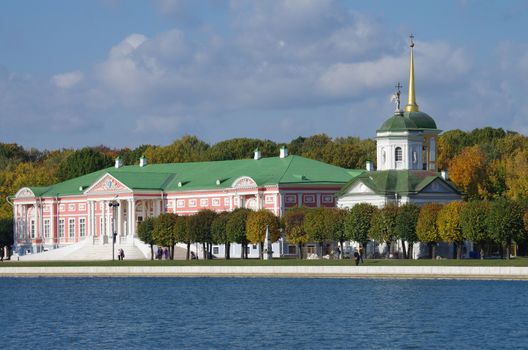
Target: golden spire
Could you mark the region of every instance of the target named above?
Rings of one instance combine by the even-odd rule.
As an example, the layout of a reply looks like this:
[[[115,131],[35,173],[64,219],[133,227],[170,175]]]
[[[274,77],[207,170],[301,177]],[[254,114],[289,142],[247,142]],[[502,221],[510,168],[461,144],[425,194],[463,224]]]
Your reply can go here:
[[[405,107],[405,112],[418,112],[419,110],[418,106],[416,102],[415,90],[414,75],[414,64],[413,51],[414,43],[413,41],[414,37],[411,33],[410,38],[410,61],[409,82],[408,99],[408,103]]]

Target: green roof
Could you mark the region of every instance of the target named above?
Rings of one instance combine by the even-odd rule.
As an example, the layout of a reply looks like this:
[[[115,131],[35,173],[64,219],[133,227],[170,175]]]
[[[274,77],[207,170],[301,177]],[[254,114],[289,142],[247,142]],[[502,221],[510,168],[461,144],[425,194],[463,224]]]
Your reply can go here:
[[[277,157],[263,158],[257,160],[251,159],[220,161],[182,163],[160,164],[150,164],[143,167],[136,165],[117,168],[113,167],[101,170],[41,189],[37,196],[49,197],[81,194],[103,176],[108,173],[126,186],[134,190],[150,190],[170,192],[196,190],[205,190],[221,188],[230,188],[234,180],[243,176],[248,176],[256,182],[257,186],[274,185],[291,185],[308,184],[331,185],[344,185],[354,177],[362,173],[362,170],[352,170],[331,165],[318,161],[298,156],[291,155],[284,158]],[[34,192],[37,187],[30,187]]]
[[[438,130],[434,119],[427,114],[423,112],[396,112],[392,117],[386,120],[378,131],[378,132],[385,131],[394,131],[417,130]]]
[[[413,194],[418,193],[434,181],[434,180],[439,179],[453,189],[457,193],[461,193],[452,183],[443,179],[438,173],[429,171],[417,170],[388,170],[384,171],[374,171],[370,172],[366,171],[354,178],[343,187],[339,193],[341,195],[345,194],[350,188],[358,182],[362,182],[371,189],[378,194],[391,194],[395,193],[402,194]]]

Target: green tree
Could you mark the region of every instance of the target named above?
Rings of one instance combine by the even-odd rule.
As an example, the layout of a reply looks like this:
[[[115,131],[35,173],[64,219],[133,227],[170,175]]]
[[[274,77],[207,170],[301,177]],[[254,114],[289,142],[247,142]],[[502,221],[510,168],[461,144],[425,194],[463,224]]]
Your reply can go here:
[[[512,243],[524,239],[524,228],[523,221],[524,211],[522,206],[518,202],[507,199],[500,199],[491,203],[490,209],[487,222],[488,230],[495,241],[506,248],[506,258],[510,259],[510,250]]]
[[[372,217],[371,228],[370,226],[369,234],[369,238],[380,243],[386,243],[388,248],[387,250],[387,254],[390,254],[392,250],[393,252],[392,245],[396,237],[395,230],[396,223],[396,219],[398,214],[398,206],[391,204],[389,204],[374,213]]]
[[[206,153],[206,158],[211,161],[218,160],[249,159],[254,157],[254,150],[258,147],[261,153],[262,157],[268,157],[277,156],[279,153],[279,146],[274,142],[269,140],[265,140],[245,138],[236,138],[219,142],[211,147]]]
[[[229,238],[227,234],[226,226],[229,216],[229,212],[221,212],[213,221],[211,227],[212,235],[212,239],[214,243],[219,244],[224,244],[225,250],[225,259],[230,259],[230,242]]]
[[[300,259],[303,259],[303,252],[304,244],[309,242],[307,234],[304,228],[304,219],[306,212],[306,208],[289,208],[284,214],[282,218],[282,226],[284,227],[285,235],[286,240],[290,243],[298,245],[298,255]]]
[[[438,229],[437,222],[437,218],[439,213],[442,208],[442,205],[435,203],[428,203],[421,207],[420,212],[417,223],[416,229],[417,237],[420,242],[427,243],[431,250],[431,258],[434,259],[436,258],[436,245],[441,239]]]
[[[475,242],[479,247],[482,252],[484,249],[484,244],[490,241],[491,238],[487,228],[487,220],[490,208],[490,203],[487,201],[482,201],[474,200],[466,203],[463,207],[460,213],[460,225],[462,230],[462,234],[466,239]],[[484,259],[483,254],[481,254],[481,259]]]
[[[186,260],[190,260],[190,255],[191,243],[195,241],[195,237],[192,236],[189,227],[189,223],[191,216],[178,216],[176,220],[175,226],[176,232],[176,238],[177,242],[181,242],[186,244]]]
[[[345,222],[348,212],[347,210],[338,208],[324,208],[323,211],[325,215],[324,223],[327,231],[331,240],[339,242],[340,248],[342,253],[344,250],[344,242],[350,240],[350,237],[345,229]],[[342,258],[343,254],[340,254],[339,258]]]
[[[464,203],[460,201],[453,201],[443,206],[443,207],[438,214],[437,223],[439,233],[442,240],[451,243],[455,243],[457,248],[456,253],[456,258],[461,260],[463,246],[465,238],[461,229],[460,216]]]
[[[396,218],[395,229],[395,236],[401,240],[403,249],[404,258],[408,259],[412,258],[412,254],[413,244],[418,241],[416,230],[417,221],[420,213],[420,209],[417,205],[410,203],[406,203],[399,208],[399,212]],[[406,247],[405,242],[409,245],[406,251]]]
[[[270,210],[262,209],[257,211],[253,211],[248,214],[246,224],[246,235],[249,242],[253,244],[260,243],[260,258],[263,259],[263,245],[265,238],[266,228],[268,228],[270,236],[270,241],[274,242],[278,240],[280,236],[279,229],[279,223],[277,218]]]
[[[148,217],[139,224],[138,229],[138,236],[140,240],[149,245],[150,245],[151,255],[151,260],[155,259],[154,258],[154,252],[153,247],[156,242],[153,235],[155,218],[151,217]]]
[[[344,227],[347,235],[349,236],[351,240],[360,243],[364,247],[366,247],[369,239],[369,233],[371,226],[372,218],[375,214],[377,212],[378,208],[368,203],[359,203],[352,207],[349,212],[345,219]]]
[[[11,247],[14,243],[13,230],[13,219],[9,218],[10,219],[0,219],[0,253],[3,257],[4,252],[3,248],[7,246],[7,247]]]
[[[177,218],[177,214],[171,213],[163,213],[154,219],[154,222],[152,234],[153,238],[157,245],[169,247],[170,255],[170,260],[174,259],[174,246],[176,245],[177,241],[178,234],[176,224]]]
[[[212,243],[213,241],[211,227],[213,222],[217,215],[215,211],[207,210],[201,210],[197,213],[193,215],[189,218],[188,225],[188,230],[190,231],[190,235],[198,242],[201,242],[202,244],[204,255],[204,259],[208,260],[212,253]]]
[[[304,220],[304,227],[307,234],[310,242],[317,242],[320,248],[320,253],[317,255],[322,256],[323,252],[324,241],[329,240],[329,234],[326,228],[325,221],[325,212],[324,208],[312,208],[307,210]]]
[[[176,140],[171,144],[165,147],[157,146],[148,146],[143,153],[150,163],[171,163],[192,162],[204,160],[205,153],[209,147],[208,144],[200,140],[195,136],[186,135],[181,138]]]
[[[231,212],[226,224],[226,229],[229,242],[235,242],[241,244],[241,258],[247,258],[247,246],[248,242],[246,234],[246,228],[247,218],[251,210],[244,208],[238,208]]]
[[[61,163],[58,170],[57,175],[59,181],[63,181],[77,177],[112,166],[113,162],[112,158],[100,152],[88,147],[86,147],[74,152]]]

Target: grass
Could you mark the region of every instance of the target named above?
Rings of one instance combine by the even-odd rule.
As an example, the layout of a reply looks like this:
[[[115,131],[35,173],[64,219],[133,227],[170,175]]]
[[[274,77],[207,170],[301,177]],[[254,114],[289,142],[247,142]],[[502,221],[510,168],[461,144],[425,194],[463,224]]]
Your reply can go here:
[[[225,260],[220,259],[216,260],[195,260],[191,261],[179,260],[170,261],[170,260],[155,261],[145,260],[103,261],[40,261],[36,262],[6,261],[0,264],[0,268],[5,267],[40,267],[63,266],[341,266],[354,265],[354,261],[349,259],[343,260],[308,260],[286,259],[275,259],[267,261],[253,259],[245,260],[237,259]],[[490,259],[482,260],[474,259],[452,260],[432,260],[428,259],[418,260],[412,260],[366,259],[363,265],[368,266],[511,266],[528,267],[528,257],[518,257],[510,260],[496,259]]]

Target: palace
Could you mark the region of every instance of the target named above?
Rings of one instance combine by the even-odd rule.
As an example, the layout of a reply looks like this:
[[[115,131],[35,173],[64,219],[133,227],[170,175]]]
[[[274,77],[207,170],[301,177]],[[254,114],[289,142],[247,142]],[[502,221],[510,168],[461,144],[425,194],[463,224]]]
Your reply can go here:
[[[279,217],[290,207],[334,207],[349,208],[358,203],[366,202],[381,207],[389,203],[415,203],[419,205],[431,202],[447,203],[461,198],[461,193],[448,179],[446,170],[438,174],[436,163],[436,139],[440,132],[433,118],[418,109],[415,94],[413,44],[411,36],[408,104],[400,110],[400,83],[395,95],[396,111],[376,132],[378,171],[367,161],[366,170],[346,169],[294,155],[288,155],[288,150],[283,146],[278,157],[262,158],[259,149],[255,150],[254,159],[168,164],[149,164],[143,156],[137,165],[123,166],[119,157],[115,162],[115,166],[47,187],[28,187],[20,189],[12,199],[14,220],[15,250],[18,254],[35,253],[47,259],[94,259],[95,255],[81,255],[81,248],[110,245],[115,232],[117,244],[126,246],[128,252],[135,250],[141,252],[134,258],[144,258],[150,255],[148,247],[136,237],[137,226],[145,218],[169,212],[187,216],[205,208],[219,212],[232,210],[236,208],[267,209]],[[282,240],[274,244],[274,256],[295,255],[295,247]],[[215,247],[214,254],[222,254],[223,247]],[[249,256],[258,257],[258,250]]]

